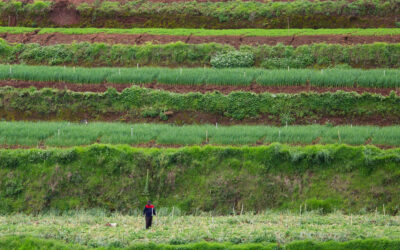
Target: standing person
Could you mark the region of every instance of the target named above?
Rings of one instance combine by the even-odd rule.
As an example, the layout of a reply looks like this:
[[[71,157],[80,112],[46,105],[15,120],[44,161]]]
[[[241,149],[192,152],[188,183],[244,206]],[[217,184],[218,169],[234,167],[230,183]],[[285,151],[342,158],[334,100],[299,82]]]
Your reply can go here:
[[[156,211],[154,205],[151,204],[151,201],[148,201],[143,211],[143,215],[145,215],[146,227],[146,229],[150,228],[152,224],[153,216],[154,215],[156,215]]]

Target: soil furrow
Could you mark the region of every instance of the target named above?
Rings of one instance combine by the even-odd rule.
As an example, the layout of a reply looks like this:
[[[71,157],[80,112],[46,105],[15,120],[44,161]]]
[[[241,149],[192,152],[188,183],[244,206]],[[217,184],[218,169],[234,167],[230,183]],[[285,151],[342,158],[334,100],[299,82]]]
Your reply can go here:
[[[400,43],[400,35],[363,36],[335,35],[290,36],[273,36],[269,37],[263,36],[198,36],[191,35],[187,36],[159,35],[139,34],[107,34],[103,33],[93,34],[64,34],[60,33],[44,34],[37,34],[37,32],[23,34],[16,34],[2,33],[0,36],[11,43],[37,43],[42,45],[69,44],[75,42],[83,42],[115,44],[142,44],[147,42],[151,42],[155,44],[163,44],[181,41],[192,44],[210,43],[213,42],[223,44],[228,44],[237,47],[244,45],[275,45],[279,43],[287,45],[297,46],[317,43],[340,44],[345,45],[374,43],[375,42]]]
[[[327,92],[335,92],[340,90],[348,92],[356,92],[360,94],[365,93],[374,93],[384,95],[389,95],[391,91],[395,91],[396,95],[400,95],[400,89],[390,88],[375,88],[353,87],[326,87],[304,86],[263,86],[255,84],[247,86],[225,86],[213,85],[180,85],[158,84],[154,83],[152,84],[142,84],[141,87],[152,89],[164,90],[177,93],[182,93],[197,92],[204,93],[218,91],[224,94],[228,94],[234,91],[244,91],[258,93],[270,92],[271,93],[289,93],[312,92],[322,93]],[[114,84],[110,83],[92,84],[82,84],[59,82],[33,82],[14,80],[0,80],[0,87],[11,86],[17,88],[28,88],[33,86],[39,89],[44,88],[66,89],[78,92],[103,92],[110,88],[114,88],[118,91],[121,91],[134,85],[132,84]]]

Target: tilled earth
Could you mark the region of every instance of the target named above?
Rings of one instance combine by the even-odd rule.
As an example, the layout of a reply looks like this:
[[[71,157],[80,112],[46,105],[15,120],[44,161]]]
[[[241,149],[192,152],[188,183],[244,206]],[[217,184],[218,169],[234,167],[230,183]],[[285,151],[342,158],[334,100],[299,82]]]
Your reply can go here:
[[[185,85],[175,84],[177,85],[155,83],[138,85],[134,84],[114,84],[110,83],[92,84],[83,84],[60,82],[33,82],[17,80],[0,80],[0,87],[11,86],[17,88],[28,88],[33,86],[39,89],[44,88],[66,89],[78,92],[103,92],[110,88],[114,88],[118,91],[121,91],[132,86],[140,86],[146,88],[164,90],[172,92],[181,93],[197,92],[204,93],[218,91],[224,94],[228,94],[234,91],[244,91],[258,93],[263,93],[267,92],[274,93],[289,93],[312,92],[324,93],[325,92],[335,92],[340,90],[348,92],[367,93],[374,93],[384,95],[389,95],[391,91],[395,91],[396,95],[400,95],[400,89],[396,88],[376,88],[352,87],[319,87],[307,85],[305,86],[263,86],[256,84],[252,84],[248,86],[204,85]]]
[[[209,43],[213,42],[223,44],[228,44],[237,47],[244,45],[275,45],[279,43],[287,45],[297,46],[323,42],[331,44],[365,44],[377,42],[396,43],[400,43],[400,35],[364,36],[340,35],[323,35],[301,36],[195,36],[191,35],[187,36],[160,35],[140,34],[108,34],[104,33],[90,34],[64,34],[60,33],[38,34],[39,30],[29,33],[19,34],[1,33],[0,37],[11,43],[37,43],[42,45],[69,44],[75,42],[82,42],[116,44],[134,44],[139,45],[147,42],[151,42],[155,44],[163,44],[181,41],[190,44],[196,44]]]

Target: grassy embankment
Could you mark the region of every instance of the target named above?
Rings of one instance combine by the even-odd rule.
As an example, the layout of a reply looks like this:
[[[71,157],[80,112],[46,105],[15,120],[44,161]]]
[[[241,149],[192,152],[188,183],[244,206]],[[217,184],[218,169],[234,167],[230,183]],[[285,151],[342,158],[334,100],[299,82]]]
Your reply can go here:
[[[0,172],[0,213],[22,212],[37,213],[53,209],[63,211],[94,208],[131,213],[139,207],[149,198],[157,201],[159,207],[177,207],[184,213],[195,214],[200,211],[212,212],[218,214],[229,214],[234,210],[240,212],[243,206],[246,211],[263,211],[267,209],[298,211],[301,206],[324,213],[340,210],[346,213],[359,213],[384,209],[387,214],[398,214],[400,176],[399,167],[400,149],[382,150],[372,146],[320,145],[294,147],[279,144],[272,144],[268,146],[252,147],[218,147],[212,146],[159,149],[155,148],[133,148],[129,146],[117,146],[97,145],[64,149],[0,149],[0,161],[2,165]]]
[[[361,95],[353,92],[349,93],[340,91],[333,93],[272,94],[268,93],[257,94],[246,92],[233,92],[225,96],[217,92],[204,94],[198,93],[179,94],[166,91],[152,90],[134,86],[119,92],[112,88],[103,93],[77,92],[62,90],[46,89],[36,90],[35,88],[21,89],[6,87],[0,89],[0,116],[6,120],[60,120],[79,121],[85,119],[101,121],[164,121],[169,120],[177,124],[200,123],[211,123],[218,122],[222,124],[245,123],[280,124],[310,124],[317,123],[338,124],[399,124],[400,114],[400,98],[393,92],[388,96],[365,93]]]
[[[272,69],[277,68],[285,69],[302,68],[324,68],[342,64],[346,67],[369,68],[398,68],[400,64],[400,44],[390,44],[382,43],[350,45],[326,44],[322,43],[296,47],[279,44],[275,46],[262,45],[258,46],[242,46],[239,50],[231,46],[214,43],[204,44],[187,44],[180,42],[168,44],[122,45],[111,45],[100,43],[79,43],[44,46],[37,44],[9,44],[1,39],[0,46],[0,62],[4,64],[11,64],[20,63],[36,65],[63,65],[96,67],[101,66],[124,67],[161,66],[178,67],[203,67],[208,66],[223,67],[260,67]]]

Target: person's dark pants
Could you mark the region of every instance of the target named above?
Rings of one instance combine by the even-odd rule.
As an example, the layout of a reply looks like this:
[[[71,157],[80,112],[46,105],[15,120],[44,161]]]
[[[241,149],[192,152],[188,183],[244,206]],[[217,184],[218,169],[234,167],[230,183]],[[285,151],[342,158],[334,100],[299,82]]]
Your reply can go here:
[[[151,216],[147,216],[145,217],[146,225],[146,229],[150,228],[152,224],[152,221],[153,217]]]

